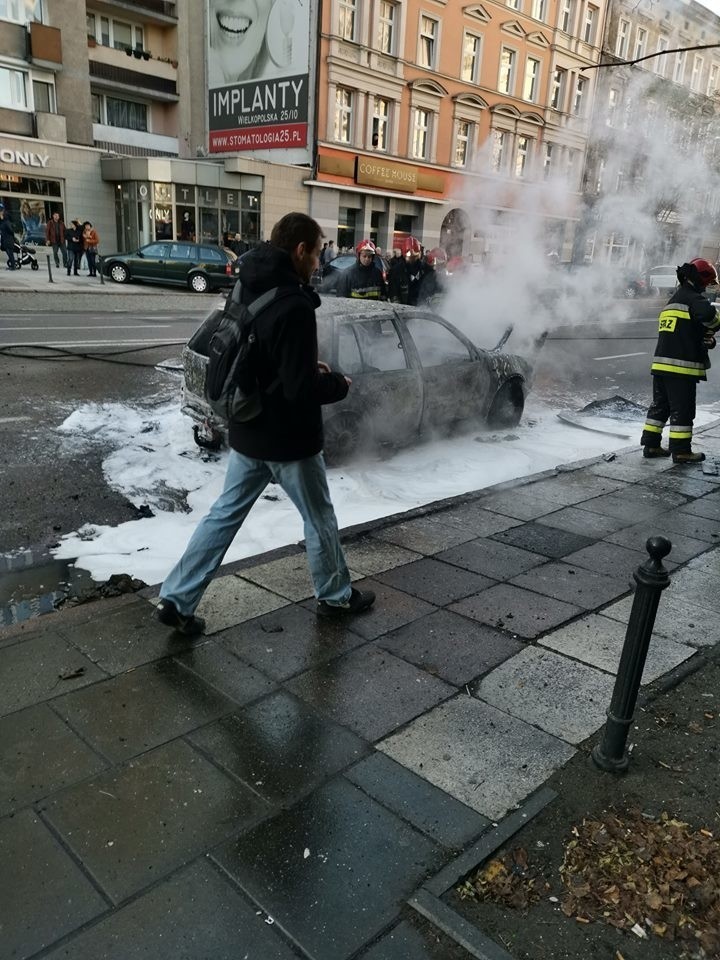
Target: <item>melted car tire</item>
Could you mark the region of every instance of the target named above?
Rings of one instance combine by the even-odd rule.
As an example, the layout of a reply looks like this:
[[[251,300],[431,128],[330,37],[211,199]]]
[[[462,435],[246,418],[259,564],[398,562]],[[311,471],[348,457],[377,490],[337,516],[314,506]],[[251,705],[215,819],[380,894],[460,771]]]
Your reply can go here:
[[[493,399],[487,418],[487,423],[490,428],[497,429],[503,429],[517,426],[521,420],[524,408],[524,398],[522,388],[522,382],[518,379],[513,379],[505,382],[500,388]]]
[[[323,426],[325,440],[324,449],[324,456],[327,463],[332,466],[347,461],[357,452],[361,444],[362,430],[360,418],[348,412],[335,414]]]

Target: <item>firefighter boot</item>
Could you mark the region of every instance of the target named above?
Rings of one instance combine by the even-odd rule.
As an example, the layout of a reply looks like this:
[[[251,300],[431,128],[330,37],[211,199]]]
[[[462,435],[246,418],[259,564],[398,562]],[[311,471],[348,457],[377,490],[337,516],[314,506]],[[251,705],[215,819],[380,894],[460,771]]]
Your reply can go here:
[[[674,464],[690,464],[699,463],[705,460],[705,453],[699,452],[685,451],[687,452],[676,452],[672,454]]]
[[[666,458],[670,456],[670,450],[661,446],[653,447],[646,445],[643,448],[643,457],[648,458]]]

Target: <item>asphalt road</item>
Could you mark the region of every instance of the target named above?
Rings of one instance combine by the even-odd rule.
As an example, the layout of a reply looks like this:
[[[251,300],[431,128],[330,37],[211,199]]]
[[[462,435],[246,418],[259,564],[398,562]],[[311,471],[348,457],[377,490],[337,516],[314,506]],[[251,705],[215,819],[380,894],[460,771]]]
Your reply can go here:
[[[97,523],[117,524],[135,515],[134,507],[106,486],[101,465],[107,451],[101,442],[80,446],[57,434],[57,427],[83,403],[116,401],[151,407],[179,395],[180,374],[156,366],[164,361],[179,361],[181,346],[216,302],[215,297],[168,312],[150,312],[147,303],[127,312],[4,313],[0,315],[0,444],[5,453],[0,488],[0,554],[23,547],[45,549],[63,533],[79,528],[90,516]],[[654,316],[603,327],[591,324],[553,330],[536,362],[536,392],[544,399],[567,408],[578,408],[591,400],[619,394],[645,404],[650,393],[649,363],[655,342],[656,320]],[[704,403],[720,400],[720,377],[711,374],[709,383],[701,385],[698,399]]]

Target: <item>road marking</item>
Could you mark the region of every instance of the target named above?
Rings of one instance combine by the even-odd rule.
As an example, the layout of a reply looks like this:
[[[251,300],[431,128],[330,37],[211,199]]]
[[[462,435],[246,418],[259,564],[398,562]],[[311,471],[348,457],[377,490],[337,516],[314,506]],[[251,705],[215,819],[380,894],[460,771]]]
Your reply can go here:
[[[22,421],[26,421],[32,419],[28,416],[17,416],[15,417],[10,417],[0,418],[0,424],[12,423]]]
[[[103,347],[150,345],[162,346],[168,344],[178,345],[178,338],[159,339],[153,338],[140,340],[120,340],[116,341],[110,340],[76,341],[60,341],[50,342],[40,341],[32,343],[23,342],[7,343],[0,342],[0,349],[10,347],[36,348],[51,347],[65,348],[76,347],[88,347],[92,346]]]
[[[109,325],[53,325],[12,327],[6,327],[0,328],[0,332],[14,332],[30,330],[103,330],[149,329],[147,324]],[[170,327],[172,324],[153,324],[157,328],[163,328]]]
[[[642,356],[647,355],[647,351],[642,352],[628,353],[626,354],[597,357],[591,358],[594,360],[608,360],[621,359],[638,356]]]

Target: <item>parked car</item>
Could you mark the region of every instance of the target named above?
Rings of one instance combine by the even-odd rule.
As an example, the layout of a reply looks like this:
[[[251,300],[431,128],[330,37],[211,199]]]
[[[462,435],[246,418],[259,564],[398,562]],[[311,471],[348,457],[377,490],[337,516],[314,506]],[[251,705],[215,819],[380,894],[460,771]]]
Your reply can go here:
[[[632,274],[625,277],[623,288],[625,298],[637,298],[651,295],[652,291],[648,286],[645,277]]]
[[[671,293],[678,285],[676,272],[677,270],[677,264],[669,264],[650,267],[643,276],[649,294],[654,296]]]
[[[203,293],[209,290],[232,286],[236,279],[233,268],[236,258],[235,254],[225,248],[183,241],[161,241],[148,244],[131,253],[116,253],[104,256],[102,265],[103,273],[115,282],[124,283],[130,280],[184,286],[197,293]]]
[[[502,429],[518,425],[533,375],[530,364],[520,356],[499,351],[504,340],[493,350],[478,349],[459,329],[432,311],[398,304],[341,299],[324,302],[317,311],[319,354],[333,369],[352,377],[352,387],[344,401],[323,407],[326,458],[332,463],[343,462],[362,449],[404,445],[425,435],[447,435],[449,429],[465,424],[473,429],[483,424]],[[225,438],[226,425],[213,417],[204,397],[209,342],[223,312],[219,308],[212,312],[183,349],[183,409],[200,427],[206,442],[218,444]]]

